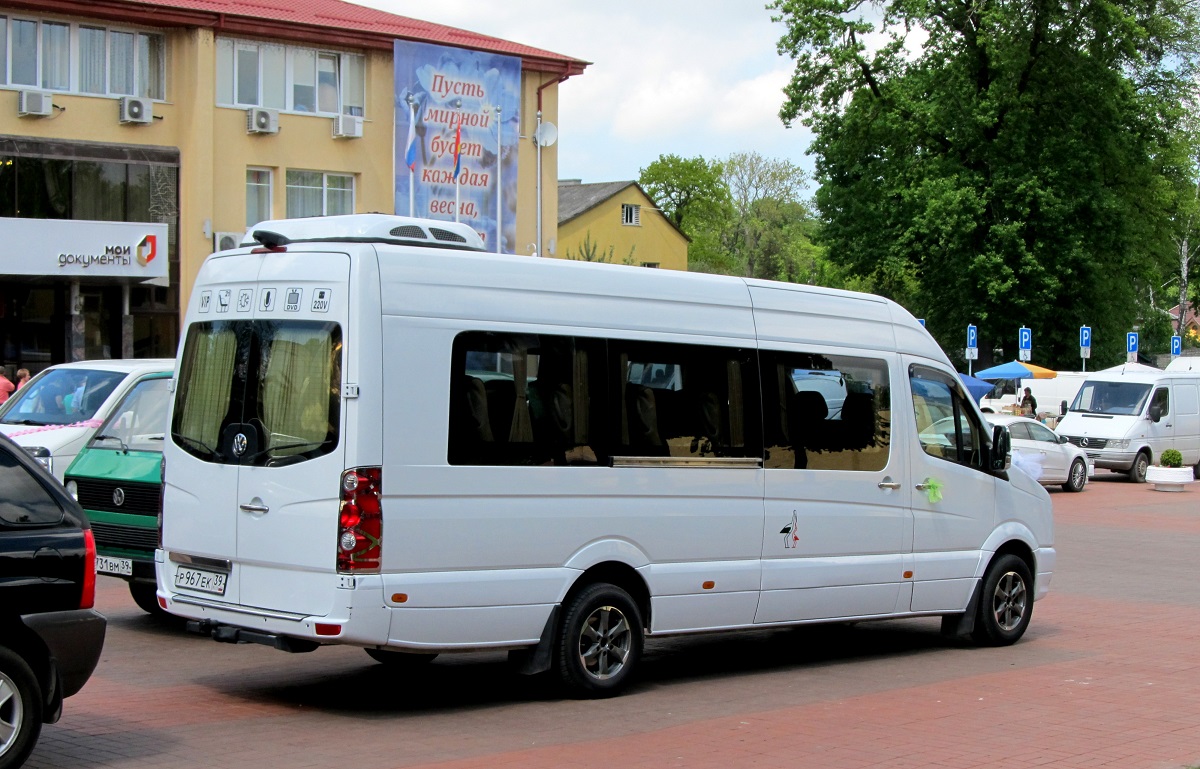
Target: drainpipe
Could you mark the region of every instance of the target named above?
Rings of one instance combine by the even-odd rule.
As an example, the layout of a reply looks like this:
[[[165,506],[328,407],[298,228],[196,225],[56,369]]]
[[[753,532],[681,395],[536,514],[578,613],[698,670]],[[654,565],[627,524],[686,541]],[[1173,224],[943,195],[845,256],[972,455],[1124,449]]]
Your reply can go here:
[[[542,120],[542,93],[544,89],[552,85],[560,84],[571,76],[565,73],[556,79],[547,81],[538,86],[536,93],[537,106],[534,139],[537,150],[536,159],[536,195],[537,199],[536,218],[536,225],[537,253],[540,255],[544,254],[543,241],[543,223],[542,206],[543,202],[542,183],[542,145],[539,139]]]

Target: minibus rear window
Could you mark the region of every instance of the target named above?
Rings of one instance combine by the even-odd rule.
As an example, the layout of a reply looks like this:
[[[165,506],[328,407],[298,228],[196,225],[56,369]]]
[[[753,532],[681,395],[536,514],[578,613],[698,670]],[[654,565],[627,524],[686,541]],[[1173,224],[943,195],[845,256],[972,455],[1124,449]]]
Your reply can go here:
[[[312,321],[239,320],[196,323],[189,328],[181,363],[171,430],[174,442],[192,455],[209,462],[269,466],[299,462],[333,452],[339,441],[342,334],[338,324]],[[238,455],[231,446],[236,433],[251,437],[250,448]]]

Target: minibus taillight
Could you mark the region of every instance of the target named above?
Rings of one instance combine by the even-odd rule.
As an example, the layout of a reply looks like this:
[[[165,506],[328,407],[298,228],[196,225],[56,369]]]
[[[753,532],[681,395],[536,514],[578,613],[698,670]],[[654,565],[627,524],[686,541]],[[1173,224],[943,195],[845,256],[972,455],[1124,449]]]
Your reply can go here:
[[[94,536],[90,528],[83,532],[85,541],[84,570],[79,609],[89,609],[94,608],[96,583],[96,548]]]
[[[343,473],[341,480],[341,496],[337,545],[337,571],[342,572],[366,573],[379,572],[381,560],[382,515],[381,510],[382,488],[382,467],[363,467],[350,469]]]

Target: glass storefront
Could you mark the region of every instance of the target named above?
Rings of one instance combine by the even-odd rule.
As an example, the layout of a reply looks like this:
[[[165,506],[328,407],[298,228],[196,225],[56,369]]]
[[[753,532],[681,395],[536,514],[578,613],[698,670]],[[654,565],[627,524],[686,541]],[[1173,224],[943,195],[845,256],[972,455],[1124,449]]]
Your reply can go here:
[[[80,340],[85,358],[125,358],[126,333],[132,335],[132,357],[173,357],[178,338],[179,270],[177,226],[179,151],[170,148],[94,145],[71,142],[46,142],[23,137],[0,137],[0,217],[126,222],[152,222],[168,224],[168,285],[130,284],[128,302],[132,328],[125,330],[125,292],[120,282],[99,280],[79,281],[77,315],[71,315],[71,284],[59,276],[5,276],[0,282],[0,366],[10,374],[24,367],[35,373],[49,365],[72,359],[72,337],[78,355]]]

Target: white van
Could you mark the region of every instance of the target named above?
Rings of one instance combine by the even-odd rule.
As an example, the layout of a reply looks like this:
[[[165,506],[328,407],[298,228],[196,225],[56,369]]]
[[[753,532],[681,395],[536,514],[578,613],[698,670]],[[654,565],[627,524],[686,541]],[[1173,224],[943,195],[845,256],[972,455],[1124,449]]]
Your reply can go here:
[[[374,659],[400,666],[458,650],[505,649],[524,673],[553,669],[565,684],[592,697],[617,692],[637,666],[645,636],[927,615],[943,617],[943,629],[989,644],[1012,644],[1027,628],[1035,599],[1046,594],[1055,562],[1050,497],[1036,482],[1008,465],[1007,431],[986,427],[942,350],[910,313],[880,297],[765,281],[486,253],[468,226],[378,215],[263,222],[253,230],[262,245],[213,254],[199,272],[186,315],[165,465],[163,545],[157,554],[159,604],[220,641],[264,643],[295,652],[335,643],[363,646]],[[843,403],[835,416],[820,391],[795,385],[814,371],[836,372]]]
[[[1168,447],[1181,451],[1184,466],[1193,465],[1196,478],[1200,478],[1200,371],[1160,371],[1131,366],[1108,369],[1089,376],[1074,399],[1068,412],[1058,424],[1057,432],[1085,450],[1098,467],[1128,473],[1132,481],[1144,483],[1147,469]]]
[[[0,409],[0,430],[36,457],[62,482],[66,471],[75,457],[126,394],[145,377],[173,370],[175,359],[127,359],[123,360],[93,360],[54,365],[40,372],[12,395]]]

